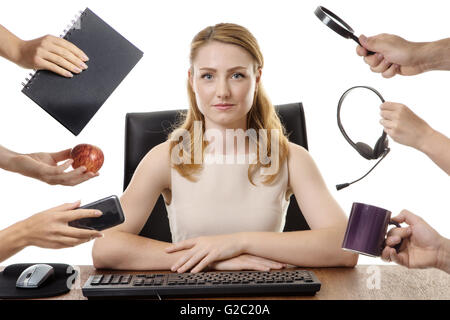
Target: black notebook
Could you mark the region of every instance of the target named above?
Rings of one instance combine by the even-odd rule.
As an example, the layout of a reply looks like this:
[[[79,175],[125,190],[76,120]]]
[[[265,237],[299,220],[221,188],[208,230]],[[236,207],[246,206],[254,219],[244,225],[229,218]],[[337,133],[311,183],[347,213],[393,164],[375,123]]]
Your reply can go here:
[[[86,8],[68,31],[63,38],[71,42],[85,52],[89,59],[86,63],[89,68],[78,74],[74,74],[73,78],[67,78],[45,70],[38,70],[24,86],[22,92],[26,95],[75,135],[79,134],[112,93],[142,57],[143,53],[90,10]]]

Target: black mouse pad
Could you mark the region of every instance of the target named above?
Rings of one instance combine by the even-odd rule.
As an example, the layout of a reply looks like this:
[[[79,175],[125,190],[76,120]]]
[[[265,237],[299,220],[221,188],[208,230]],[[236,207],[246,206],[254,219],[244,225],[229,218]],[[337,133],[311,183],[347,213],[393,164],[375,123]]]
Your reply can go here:
[[[52,276],[43,283],[41,287],[28,289],[20,288],[16,288],[16,283],[17,279],[24,270],[37,263],[29,263],[25,264],[14,264],[6,267],[0,274],[0,299],[14,299],[37,298],[41,298],[57,296],[69,292],[72,285],[78,276],[77,271],[72,266],[65,264],[46,263],[54,268],[54,275]]]

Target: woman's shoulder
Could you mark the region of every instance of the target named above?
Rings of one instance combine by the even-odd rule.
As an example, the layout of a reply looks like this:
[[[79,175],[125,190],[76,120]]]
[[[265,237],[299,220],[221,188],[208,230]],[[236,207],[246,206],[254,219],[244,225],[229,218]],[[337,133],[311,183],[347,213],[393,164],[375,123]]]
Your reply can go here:
[[[297,144],[292,142],[288,142],[288,160],[292,159],[293,160],[301,160],[302,158],[306,158],[310,157],[309,152],[303,147]]]
[[[166,141],[161,143],[155,146],[150,150],[149,150],[144,158],[145,159],[154,161],[158,161],[164,162],[164,160],[169,160],[170,148],[170,141]]]
[[[289,142],[288,155],[288,166],[289,172],[298,172],[301,170],[307,170],[311,168],[311,166],[315,166],[314,160],[312,158],[309,152],[303,147],[293,142]]]

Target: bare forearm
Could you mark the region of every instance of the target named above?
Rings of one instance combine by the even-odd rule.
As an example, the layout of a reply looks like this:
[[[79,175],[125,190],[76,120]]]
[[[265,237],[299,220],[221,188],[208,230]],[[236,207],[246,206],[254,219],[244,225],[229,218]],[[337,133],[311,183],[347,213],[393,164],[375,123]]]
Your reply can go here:
[[[183,251],[168,254],[163,250],[171,244],[120,231],[116,231],[112,233],[106,233],[104,238],[96,240],[93,249],[93,256],[94,266],[99,269],[137,270],[169,270],[173,264],[183,253]]]
[[[345,230],[330,228],[305,231],[284,232],[280,233],[270,232],[254,232],[244,233],[244,249],[245,253],[251,254],[284,263],[306,267],[352,266],[357,263],[357,255],[345,251],[341,249],[341,245]]]
[[[442,243],[439,250],[438,257],[438,261],[437,268],[446,272],[450,274],[450,239],[445,239],[447,238],[442,237]]]
[[[422,144],[419,148],[419,150],[426,154],[431,160],[449,175],[450,175],[450,139],[436,130],[433,130],[430,135],[428,135]]]
[[[21,222],[19,222],[5,229],[0,231],[0,262],[5,260],[12,256],[26,247],[26,242],[23,228],[21,228]]]
[[[450,38],[446,38],[441,40],[427,43],[424,46],[424,52],[426,55],[427,66],[426,69],[429,70],[450,70]]]
[[[5,169],[3,170],[13,171],[14,167],[13,166],[13,161],[14,157],[18,155],[18,153],[12,151],[0,145],[0,168]]]
[[[0,26],[0,56],[1,56],[13,62],[17,63],[20,53],[20,45],[22,40],[17,37],[1,25]]]

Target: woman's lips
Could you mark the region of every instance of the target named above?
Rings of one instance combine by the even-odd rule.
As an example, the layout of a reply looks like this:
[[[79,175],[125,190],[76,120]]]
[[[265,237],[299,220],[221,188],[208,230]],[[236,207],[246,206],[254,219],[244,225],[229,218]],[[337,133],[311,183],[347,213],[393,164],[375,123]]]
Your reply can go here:
[[[217,105],[212,105],[216,108],[220,110],[225,110],[229,109],[233,107],[233,104],[215,104]]]

